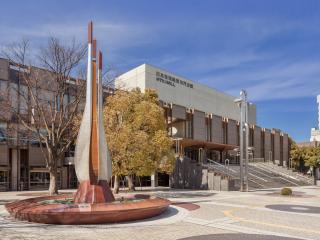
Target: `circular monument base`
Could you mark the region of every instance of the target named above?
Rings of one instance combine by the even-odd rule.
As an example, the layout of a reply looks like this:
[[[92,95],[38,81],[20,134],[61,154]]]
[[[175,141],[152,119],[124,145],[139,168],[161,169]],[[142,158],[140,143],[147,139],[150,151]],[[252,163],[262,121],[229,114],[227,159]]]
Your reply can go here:
[[[51,224],[92,224],[115,223],[138,220],[149,218],[161,214],[167,209],[170,204],[169,200],[156,197],[151,197],[147,195],[136,195],[130,198],[117,200],[111,203],[79,204],[72,203],[73,195],[59,195],[57,196],[39,197],[27,199],[7,204],[5,206],[9,213],[14,217],[20,220],[40,223]]]

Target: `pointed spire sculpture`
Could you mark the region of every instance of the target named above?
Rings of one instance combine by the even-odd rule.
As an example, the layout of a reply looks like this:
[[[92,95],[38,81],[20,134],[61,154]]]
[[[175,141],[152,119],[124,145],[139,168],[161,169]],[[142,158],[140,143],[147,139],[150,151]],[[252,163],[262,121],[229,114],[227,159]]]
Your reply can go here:
[[[111,202],[115,200],[109,186],[109,182],[112,176],[111,161],[105,137],[103,122],[103,116],[102,112],[103,104],[102,77],[102,54],[99,50],[98,59],[98,73],[97,75],[96,50],[97,41],[93,37],[93,26],[91,21],[88,26],[88,54],[87,77],[86,100],[82,120],[77,139],[74,160],[77,177],[80,184],[74,198],[74,203],[96,203]],[[97,76],[98,78],[98,86],[97,83]]]

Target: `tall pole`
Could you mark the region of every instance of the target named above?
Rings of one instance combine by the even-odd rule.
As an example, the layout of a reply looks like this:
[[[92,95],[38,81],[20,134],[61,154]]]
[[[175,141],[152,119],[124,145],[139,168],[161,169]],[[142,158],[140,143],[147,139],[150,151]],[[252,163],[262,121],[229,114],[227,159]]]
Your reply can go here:
[[[239,127],[240,135],[240,141],[239,145],[240,153],[240,191],[248,191],[249,186],[248,181],[248,164],[249,154],[248,150],[249,144],[249,132],[248,113],[248,109],[247,94],[245,90],[241,90],[239,99],[235,99],[234,102],[238,104],[240,108],[240,129]]]
[[[245,145],[245,187],[246,185],[245,191],[247,191],[249,190],[248,173],[248,169],[249,151],[249,128],[248,113],[248,109],[247,94],[245,90],[244,92],[244,96],[245,114],[245,136],[246,140]]]
[[[243,138],[243,122],[244,118],[243,113],[243,107],[242,94],[242,90],[240,94],[241,95],[240,110],[240,147],[239,145],[240,151],[240,191],[243,191],[243,151],[244,147]]]

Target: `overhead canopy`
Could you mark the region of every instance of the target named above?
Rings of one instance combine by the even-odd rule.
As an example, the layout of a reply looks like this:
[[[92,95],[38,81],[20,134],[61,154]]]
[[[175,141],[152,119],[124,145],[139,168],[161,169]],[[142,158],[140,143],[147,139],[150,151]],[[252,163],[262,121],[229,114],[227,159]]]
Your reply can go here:
[[[239,146],[234,145],[224,144],[217,143],[204,141],[191,139],[181,139],[180,141],[182,148],[194,146],[197,147],[202,147],[213,150],[220,150],[222,151],[233,150]]]

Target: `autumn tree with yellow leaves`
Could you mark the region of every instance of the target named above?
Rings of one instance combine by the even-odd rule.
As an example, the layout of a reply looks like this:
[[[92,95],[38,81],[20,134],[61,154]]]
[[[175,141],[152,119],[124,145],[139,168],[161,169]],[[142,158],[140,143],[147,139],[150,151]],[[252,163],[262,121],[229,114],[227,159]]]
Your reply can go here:
[[[172,149],[172,140],[167,133],[163,109],[159,106],[158,97],[155,91],[148,89],[143,94],[138,88],[131,91],[124,91],[120,90],[116,91],[114,95],[108,97],[104,110],[105,127],[106,131],[107,141],[112,159],[113,173],[115,177],[114,190],[117,194],[119,190],[119,176],[128,176],[128,184],[130,190],[134,190],[133,176],[146,176],[150,175],[156,171],[172,172],[175,160],[174,153]]]
[[[292,167],[300,171],[302,171],[303,170],[301,166],[302,165],[308,167],[312,170],[312,174],[314,177],[314,184],[316,184],[316,181],[318,177],[316,174],[316,169],[320,167],[320,146],[304,146],[300,147],[295,143],[293,143],[291,147],[290,155],[292,162]]]

